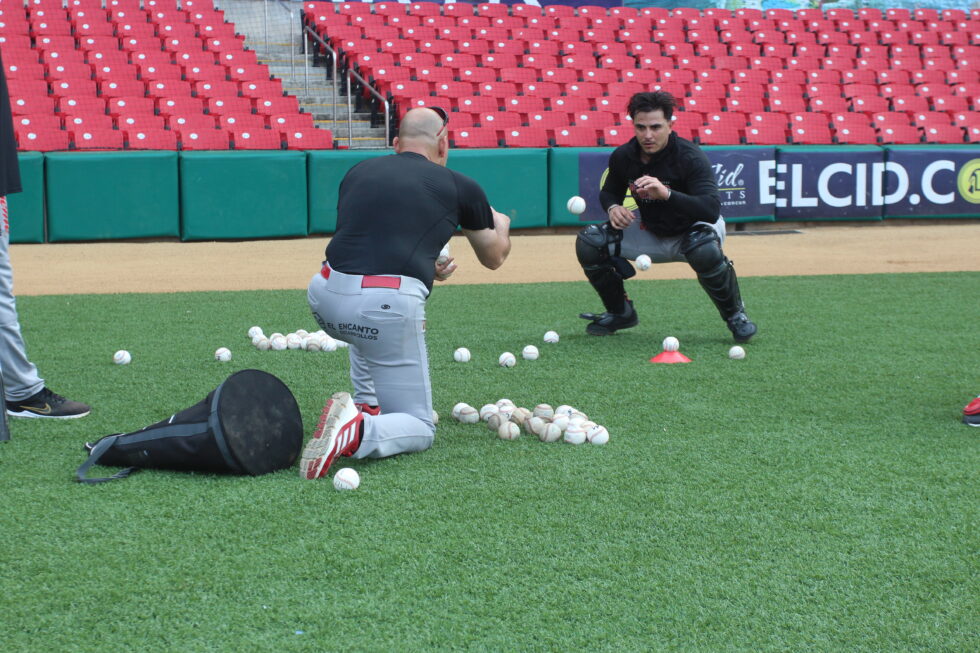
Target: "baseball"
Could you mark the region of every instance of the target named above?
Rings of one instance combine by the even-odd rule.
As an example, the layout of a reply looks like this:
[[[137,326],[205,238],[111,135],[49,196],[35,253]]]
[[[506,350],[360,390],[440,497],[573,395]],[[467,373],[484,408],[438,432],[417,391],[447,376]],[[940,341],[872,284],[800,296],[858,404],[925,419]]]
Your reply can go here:
[[[360,483],[359,475],[357,471],[351,468],[342,468],[333,476],[333,484],[336,490],[354,490],[358,488]]]
[[[578,215],[583,213],[586,208],[586,202],[581,196],[572,196],[568,201],[566,205],[567,209],[570,213]]]
[[[550,420],[554,415],[554,411],[553,407],[545,403],[541,403],[536,406],[531,413],[535,416],[540,417],[546,420]]]
[[[743,347],[736,345],[729,350],[728,355],[730,359],[736,360],[740,360],[745,359],[746,353]]]
[[[560,431],[564,432],[568,427],[570,423],[570,419],[567,415],[559,414],[555,414],[551,421],[551,424],[555,425]]]
[[[437,411],[433,410],[432,417],[432,421],[434,425],[438,425],[439,423],[439,415]]]
[[[554,330],[548,330],[544,335],[544,342],[549,343],[555,343],[559,342],[559,335]]]
[[[131,355],[128,351],[124,350],[118,350],[113,356],[113,361],[115,364],[122,365],[129,364],[132,359]]]
[[[539,435],[546,424],[545,420],[539,417],[531,417],[524,422],[524,430],[530,434]]]
[[[468,349],[464,347],[460,347],[455,350],[453,355],[456,362],[461,362],[463,363],[471,361],[471,353]]]
[[[573,413],[575,412],[575,408],[569,405],[560,405],[554,409],[555,416],[565,416],[570,418]]]
[[[350,344],[345,341],[341,340],[335,340],[337,349],[338,348],[348,348]]]
[[[227,362],[232,359],[232,355],[230,350],[225,347],[221,347],[216,350],[214,354],[215,360],[222,362]]]
[[[499,438],[505,440],[516,440],[520,435],[520,429],[518,425],[512,422],[507,421],[500,425],[497,432]]]
[[[609,440],[609,434],[606,428],[600,425],[597,425],[590,428],[586,431],[586,437],[589,442],[595,445],[605,445]]]
[[[257,336],[263,336],[264,334],[262,329],[258,326],[253,326],[249,328],[247,333],[249,338],[254,340]]]
[[[271,341],[267,338],[264,337],[260,338],[254,343],[256,348],[261,351],[268,351],[271,347]]]
[[[642,254],[635,259],[636,266],[639,270],[643,271],[648,270],[651,266],[652,262],[650,257],[646,254]]]
[[[302,344],[302,337],[295,333],[288,333],[285,338],[287,348],[291,350],[299,349]]]
[[[499,398],[495,403],[499,410],[508,407],[513,409],[516,405],[511,399],[507,398]]]
[[[299,329],[295,332],[301,339],[310,336],[309,332],[303,329]]]
[[[516,407],[510,417],[510,421],[511,421],[521,426],[532,416],[531,411],[523,407]]]
[[[314,336],[310,336],[304,339],[304,344],[303,349],[313,352],[319,352],[322,348],[322,341],[318,337]]]
[[[544,423],[538,433],[539,439],[543,442],[555,442],[562,438],[562,431],[558,426],[553,423]]]
[[[274,332],[267,337],[271,340],[272,340],[278,337],[285,337],[284,334],[278,332]]]
[[[539,356],[539,351],[537,347],[533,345],[528,345],[523,348],[522,353],[522,357],[527,360],[537,360]]]
[[[477,423],[481,420],[478,412],[473,406],[466,405],[459,411],[459,419],[460,423],[473,424]]]
[[[577,445],[582,444],[586,441],[586,431],[577,425],[573,426],[570,425],[565,431],[563,437],[564,442]]]
[[[326,335],[323,342],[321,346],[321,351],[335,351],[338,347],[338,341],[337,341],[328,335]]]
[[[497,431],[503,423],[510,421],[508,417],[499,413],[491,413],[486,420],[487,428],[492,431]]]
[[[451,417],[456,420],[460,422],[460,414],[462,409],[468,405],[464,402],[460,402],[455,404],[451,411]]]
[[[280,334],[269,337],[271,349],[277,351],[281,351],[287,349],[287,344],[286,337],[281,334]]]
[[[674,352],[679,350],[679,342],[677,338],[672,336],[667,336],[669,337],[664,338],[662,345],[663,351]]]
[[[516,358],[513,353],[509,352],[505,352],[500,355],[498,359],[498,363],[500,366],[510,368],[516,366]]]
[[[448,245],[447,245],[442,248],[435,262],[440,265],[444,265],[448,260],[450,253]]]
[[[495,404],[486,404],[480,408],[479,412],[481,420],[486,421],[493,415],[499,413],[499,407]]]

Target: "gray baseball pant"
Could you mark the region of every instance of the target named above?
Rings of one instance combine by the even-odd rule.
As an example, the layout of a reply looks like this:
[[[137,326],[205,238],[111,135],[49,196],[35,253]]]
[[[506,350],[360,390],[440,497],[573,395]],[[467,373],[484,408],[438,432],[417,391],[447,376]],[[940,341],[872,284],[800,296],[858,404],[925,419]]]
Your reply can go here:
[[[44,380],[39,377],[36,366],[27,359],[26,348],[21,332],[13,288],[13,272],[9,255],[9,228],[6,197],[0,197],[0,263],[0,370],[2,370],[6,400],[16,401],[28,398],[44,388]]]
[[[682,262],[688,261],[681,250],[683,235],[663,238],[646,229],[638,217],[624,230],[620,248],[620,255],[624,258],[632,260],[643,254],[648,255],[653,263]],[[726,226],[723,217],[719,218],[713,225],[702,221],[695,224],[704,224],[712,227],[719,237],[719,246],[724,244],[726,232]]]
[[[325,272],[316,274],[308,286],[308,301],[314,317],[326,333],[349,344],[350,372],[355,402],[381,406],[381,415],[364,415],[361,443],[353,458],[377,458],[424,450],[432,446],[435,432],[432,416],[432,401],[425,336],[425,306],[428,290],[420,280],[404,276],[369,276],[344,274],[325,267]]]

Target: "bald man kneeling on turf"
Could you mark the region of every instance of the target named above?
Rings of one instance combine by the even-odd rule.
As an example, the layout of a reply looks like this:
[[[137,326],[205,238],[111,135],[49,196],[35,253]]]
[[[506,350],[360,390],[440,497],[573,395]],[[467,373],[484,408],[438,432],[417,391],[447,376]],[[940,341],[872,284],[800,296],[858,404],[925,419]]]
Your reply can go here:
[[[350,169],[339,186],[337,230],[326,248],[326,262],[310,282],[307,300],[318,323],[330,336],[349,343],[350,373],[355,393],[337,392],[326,402],[320,421],[302,455],[300,476],[310,479],[324,477],[336,457],[377,458],[424,450],[432,445],[435,432],[425,336],[425,303],[435,279],[444,280],[457,268],[452,258],[440,264],[436,259],[458,226],[470,242],[481,264],[492,270],[501,266],[510,252],[510,218],[492,209],[482,188],[473,179],[445,167],[449,152],[447,111],[437,107],[411,109],[402,119],[394,145],[396,154],[364,160]]]

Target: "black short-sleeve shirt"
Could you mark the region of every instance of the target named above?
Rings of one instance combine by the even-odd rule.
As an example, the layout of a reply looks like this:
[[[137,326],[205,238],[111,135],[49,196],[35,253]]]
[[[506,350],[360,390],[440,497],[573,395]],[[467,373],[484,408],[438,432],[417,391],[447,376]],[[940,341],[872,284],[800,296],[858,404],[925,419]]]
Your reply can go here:
[[[435,260],[458,226],[468,230],[493,229],[494,225],[491,209],[483,189],[468,176],[431,162],[420,154],[405,152],[366,160],[351,168],[342,181],[339,190],[337,229],[326,250],[326,256],[332,268],[348,274],[382,274],[410,276],[420,280],[431,290]]]

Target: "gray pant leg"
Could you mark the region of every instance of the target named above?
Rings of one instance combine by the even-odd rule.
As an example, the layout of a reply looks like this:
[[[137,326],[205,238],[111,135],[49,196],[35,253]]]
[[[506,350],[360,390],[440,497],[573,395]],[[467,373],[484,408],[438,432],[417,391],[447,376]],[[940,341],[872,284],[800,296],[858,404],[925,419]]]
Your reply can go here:
[[[350,366],[350,377],[354,387],[355,392],[353,397],[355,402],[373,406],[379,405],[372,377],[367,363],[355,347],[348,347]]]
[[[432,446],[435,430],[432,420],[432,404],[424,330],[424,286],[418,285],[422,290],[370,288],[342,293],[331,290],[332,283],[318,275],[311,282],[308,294],[311,309],[323,329],[333,337],[345,340],[355,352],[350,358],[359,366],[358,375],[365,371],[373,382],[376,398],[384,413],[378,416],[365,415],[361,445],[352,458],[377,458],[424,450]]]
[[[0,368],[3,372],[6,400],[13,401],[25,399],[39,392],[44,386],[44,381],[39,377],[36,367],[27,359],[25,343],[22,338],[13,290],[13,275],[9,255],[9,232],[4,230],[0,239]]]

